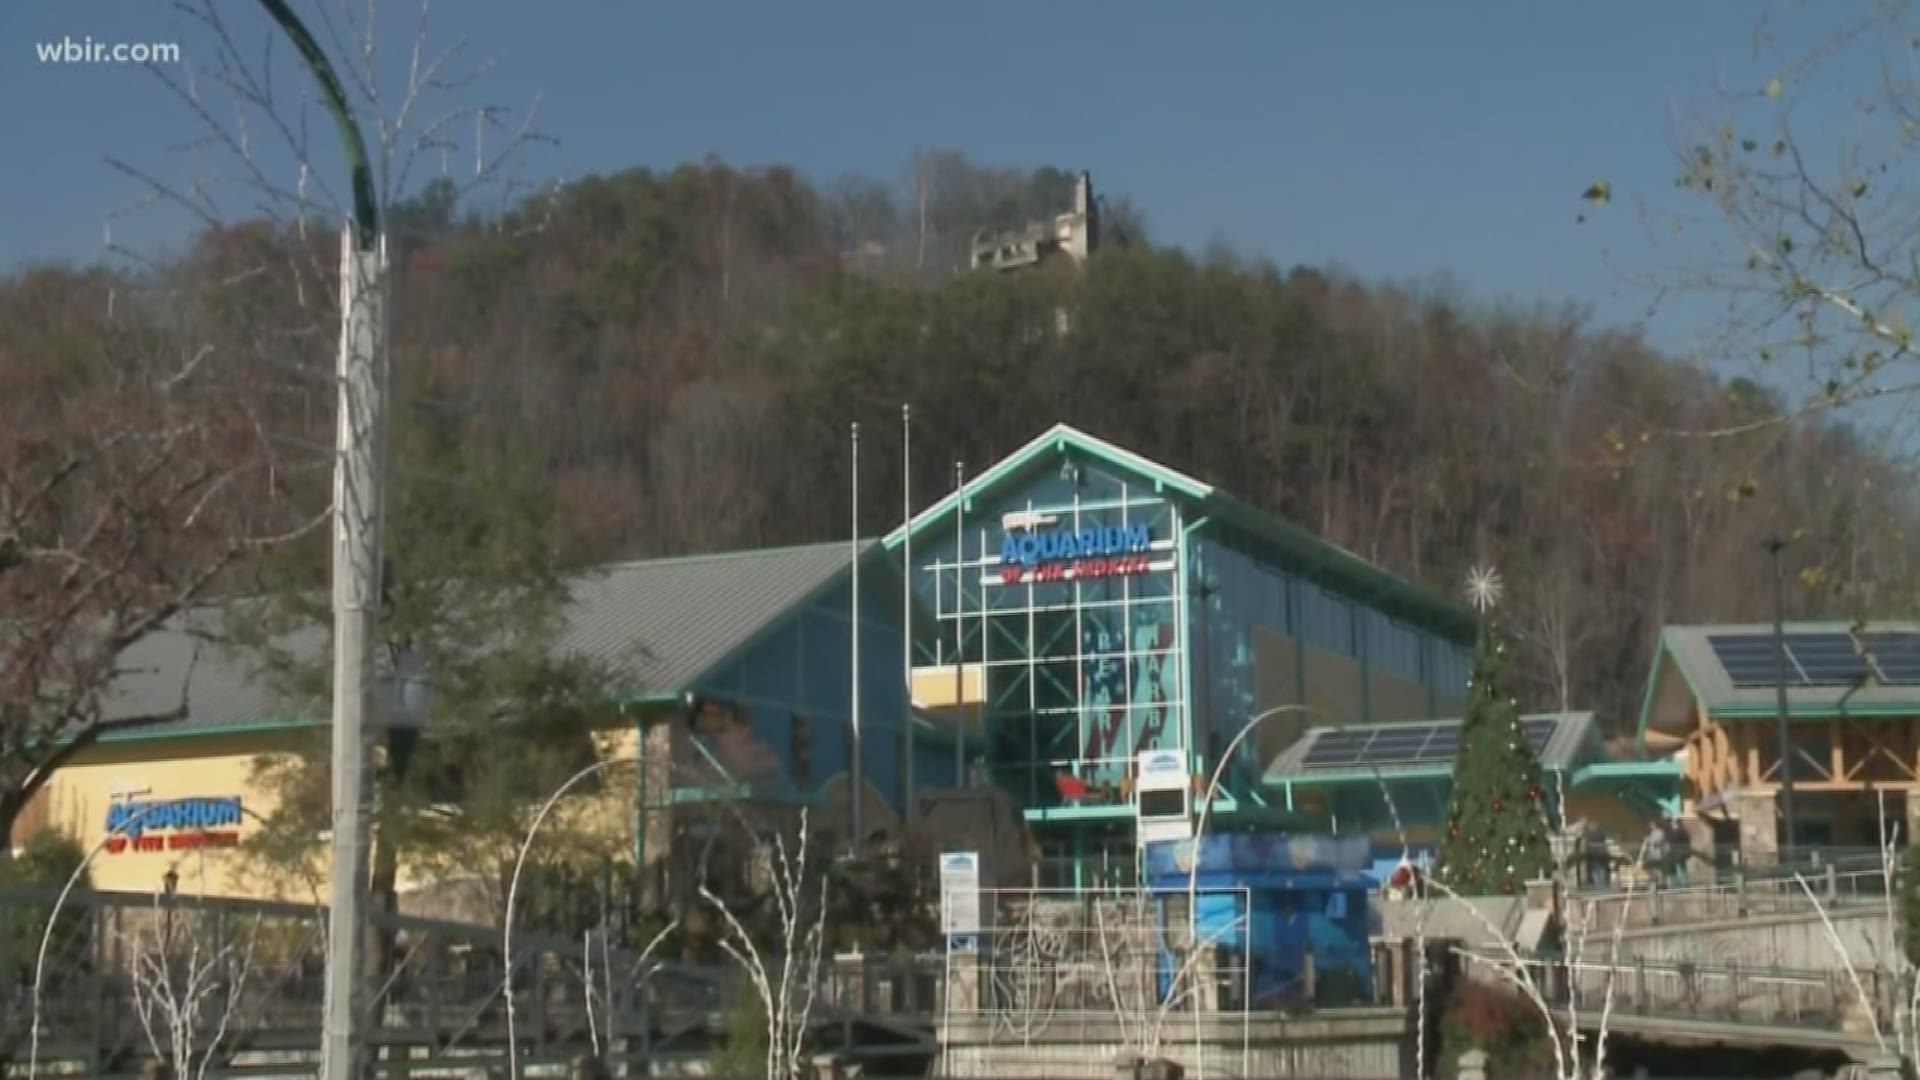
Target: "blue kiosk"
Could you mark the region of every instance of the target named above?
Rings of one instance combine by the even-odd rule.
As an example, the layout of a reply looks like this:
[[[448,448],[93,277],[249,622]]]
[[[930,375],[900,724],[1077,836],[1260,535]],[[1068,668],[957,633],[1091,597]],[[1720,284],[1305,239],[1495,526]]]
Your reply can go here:
[[[1268,832],[1206,836],[1197,841],[1160,841],[1147,843],[1144,858],[1147,886],[1157,891],[1182,892],[1193,882],[1200,891],[1194,913],[1200,938],[1246,959],[1251,1008],[1269,1008],[1299,1000],[1305,990],[1308,955],[1321,998],[1350,996],[1361,1001],[1371,994],[1369,895],[1376,882],[1367,872],[1373,859],[1368,838]],[[1161,993],[1170,993],[1174,961],[1169,954],[1161,965]]]

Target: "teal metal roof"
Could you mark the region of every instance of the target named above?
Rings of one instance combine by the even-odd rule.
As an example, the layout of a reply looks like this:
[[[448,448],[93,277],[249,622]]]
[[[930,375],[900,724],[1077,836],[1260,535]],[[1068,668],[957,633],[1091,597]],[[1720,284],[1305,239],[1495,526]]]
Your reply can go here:
[[[1670,781],[1677,784],[1682,774],[1681,764],[1677,759],[1668,758],[1656,760],[1592,762],[1575,770],[1572,779],[1575,786],[1591,783],[1618,782]]]
[[[1478,621],[1464,605],[1403,579],[1341,547],[1237,499],[1203,481],[1070,426],[1060,423],[969,481],[960,492],[951,492],[884,538],[889,549],[899,546],[908,528],[917,537],[939,525],[960,506],[1028,474],[1064,453],[1077,452],[1148,481],[1159,491],[1176,495],[1197,507],[1200,513],[1232,524],[1270,542],[1294,559],[1303,574],[1420,626],[1470,642]]]
[[[1643,742],[1649,729],[1681,736],[1692,730],[1694,708],[1701,707],[1711,716],[1724,720],[1773,718],[1778,714],[1777,687],[1735,687],[1708,638],[1721,635],[1772,635],[1770,624],[1716,624],[1668,626],[1662,630],[1653,659],[1637,733]],[[1889,686],[1870,683],[1859,687],[1789,685],[1787,692],[1789,717],[1822,719],[1839,716],[1920,716],[1920,686]],[[1794,622],[1785,624],[1785,634],[1872,632],[1920,632],[1920,622],[1897,620],[1864,624],[1841,622]]]

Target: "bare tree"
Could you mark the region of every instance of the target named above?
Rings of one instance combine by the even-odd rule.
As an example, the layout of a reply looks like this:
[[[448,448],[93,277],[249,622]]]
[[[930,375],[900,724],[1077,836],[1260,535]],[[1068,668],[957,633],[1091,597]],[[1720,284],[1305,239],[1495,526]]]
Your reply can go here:
[[[244,556],[317,528],[324,515],[298,521],[284,498],[290,470],[264,438],[259,383],[210,345],[188,346],[189,337],[109,318],[104,302],[92,312],[46,310],[31,283],[0,294],[12,329],[0,349],[0,840],[59,768],[97,741],[107,727],[166,721],[185,712],[188,686],[167,687],[159,712],[128,708],[109,699],[116,680],[128,674],[126,651],[216,589]],[[87,334],[92,344],[78,350],[57,345],[74,333]],[[96,281],[89,290],[102,301],[113,285]]]
[[[1800,387],[1781,413],[1725,424],[1722,434],[1776,425],[1788,416],[1827,411],[1891,397],[1908,397],[1920,384],[1913,330],[1920,290],[1920,189],[1912,181],[1920,117],[1920,49],[1915,6],[1910,0],[1878,0],[1858,8],[1787,4],[1771,8],[1754,29],[1751,61],[1732,83],[1720,85],[1717,101],[1681,119],[1677,133],[1678,183],[1692,204],[1656,212],[1684,228],[1688,244],[1707,246],[1709,254],[1669,287],[1708,292],[1725,300],[1728,313],[1711,355],[1757,362],[1774,381]],[[1904,404],[1877,411],[1879,422],[1908,424],[1912,412]]]
[[[216,936],[201,911],[177,911],[175,898],[156,895],[150,918],[120,934],[120,947],[128,959],[134,1011],[154,1055],[168,1066],[168,1075],[185,1080],[203,1080],[222,1055],[229,1031],[239,1014],[255,967],[253,953],[256,936],[244,931]]]
[[[807,1066],[804,1053],[819,982],[824,941],[827,879],[817,851],[811,863],[808,856],[814,842],[807,808],[801,808],[792,842],[778,825],[756,837],[756,850],[776,913],[777,953],[765,953],[728,903],[702,881],[698,889],[701,899],[713,908],[723,926],[719,947],[741,968],[757,995],[767,1023],[766,1077],[799,1080]]]

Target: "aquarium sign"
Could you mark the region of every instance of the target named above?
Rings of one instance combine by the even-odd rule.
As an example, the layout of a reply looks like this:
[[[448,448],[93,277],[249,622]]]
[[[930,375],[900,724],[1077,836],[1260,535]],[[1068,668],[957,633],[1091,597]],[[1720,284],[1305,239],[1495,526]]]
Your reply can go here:
[[[1107,526],[1072,529],[1009,529],[1003,533],[1000,556],[1000,577],[1003,584],[1061,581],[1144,574],[1150,570],[1152,538],[1145,523],[1115,527]]]
[[[244,802],[240,796],[154,800],[126,799],[115,801],[109,806],[106,821],[106,852],[184,850],[237,846]]]

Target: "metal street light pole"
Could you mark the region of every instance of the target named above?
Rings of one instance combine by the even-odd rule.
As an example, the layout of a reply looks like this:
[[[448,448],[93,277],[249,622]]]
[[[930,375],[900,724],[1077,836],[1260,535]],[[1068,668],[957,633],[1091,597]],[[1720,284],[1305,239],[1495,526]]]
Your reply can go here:
[[[343,235],[340,287],[342,318],[338,365],[337,457],[333,493],[333,571],[334,646],[331,795],[331,884],[321,1053],[324,1080],[358,1080],[366,1048],[362,996],[363,908],[367,885],[367,789],[365,777],[369,748],[365,723],[375,610],[380,594],[387,380],[385,289],[386,258],[372,176],[365,145],[341,83],[320,46],[285,0],[258,0],[313,74],[337,129],[351,176],[353,219]]]
[[[1285,704],[1267,709],[1249,718],[1228,742],[1215,763],[1208,783],[1203,790],[1195,831],[1189,841],[1191,856],[1188,869],[1187,898],[1187,931],[1190,941],[1196,949],[1200,947],[1200,938],[1197,905],[1197,880],[1202,861],[1202,845],[1212,805],[1216,797],[1227,766],[1233,759],[1243,741],[1266,721],[1280,715],[1304,715],[1327,719],[1313,706],[1298,704]],[[1200,997],[1190,989],[1192,999],[1198,1076],[1205,1078],[1204,1057],[1197,1052],[1200,1035]],[[1241,917],[1251,920],[1250,911]]]
[[[1795,818],[1793,800],[1792,762],[1793,750],[1790,728],[1787,693],[1787,660],[1784,636],[1784,601],[1781,553],[1791,541],[1776,535],[1763,541],[1763,548],[1772,556],[1777,724],[1779,766],[1778,781],[1780,797],[1782,856],[1785,864],[1792,865],[1795,853]]]
[[[851,853],[858,855],[864,851],[864,751],[861,708],[861,621],[860,564],[862,555],[859,528],[859,423],[851,424],[851,489],[850,510],[851,578],[850,631],[851,635],[850,716],[852,758],[850,772]]]

